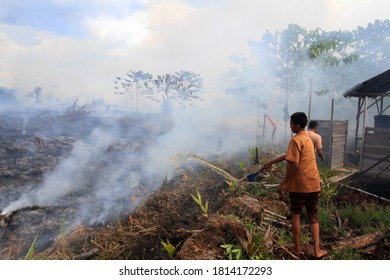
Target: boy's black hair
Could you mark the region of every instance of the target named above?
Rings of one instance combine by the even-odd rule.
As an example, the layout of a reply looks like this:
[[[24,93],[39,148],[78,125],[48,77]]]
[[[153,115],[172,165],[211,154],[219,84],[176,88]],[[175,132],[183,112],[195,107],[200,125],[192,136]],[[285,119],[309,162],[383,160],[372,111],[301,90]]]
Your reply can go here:
[[[291,121],[295,124],[300,126],[302,129],[305,128],[308,121],[306,114],[303,112],[296,112],[290,116]]]
[[[318,122],[314,120],[312,120],[309,122],[308,129],[313,129],[317,127],[318,126]]]

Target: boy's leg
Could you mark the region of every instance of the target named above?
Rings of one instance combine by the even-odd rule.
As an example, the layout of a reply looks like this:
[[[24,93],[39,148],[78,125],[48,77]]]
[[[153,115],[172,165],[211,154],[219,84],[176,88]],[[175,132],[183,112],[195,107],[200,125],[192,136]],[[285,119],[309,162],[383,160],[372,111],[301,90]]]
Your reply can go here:
[[[294,250],[294,254],[299,255],[300,253],[300,214],[292,214],[292,230],[293,236]]]
[[[327,251],[325,250],[320,249],[319,227],[319,223],[313,223],[311,224],[310,225],[310,229],[314,244],[314,256],[318,258],[320,258],[327,254]]]

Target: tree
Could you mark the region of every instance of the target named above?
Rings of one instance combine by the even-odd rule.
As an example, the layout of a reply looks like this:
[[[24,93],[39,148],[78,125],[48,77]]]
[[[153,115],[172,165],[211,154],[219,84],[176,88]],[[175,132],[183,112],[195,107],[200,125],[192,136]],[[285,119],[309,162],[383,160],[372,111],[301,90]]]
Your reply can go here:
[[[199,74],[197,74],[187,71],[180,71],[173,74],[158,75],[154,81],[157,91],[161,93],[162,102],[167,101],[174,102],[178,102],[181,104],[189,103],[193,100],[201,98],[197,94],[202,90],[203,86],[203,81]]]
[[[372,77],[373,73],[379,73],[388,69],[390,62],[390,20],[379,21],[381,20],[375,20],[374,23],[369,23],[366,28],[360,26],[352,32],[354,40],[353,41],[353,48],[357,50],[360,56],[359,65],[359,71],[360,76],[359,79],[366,79]]]
[[[28,99],[29,98],[33,98],[37,104],[40,103],[42,95],[42,88],[37,86],[38,87],[35,87],[32,91],[27,94]]]
[[[138,112],[139,100],[139,95],[142,94],[149,95],[153,93],[153,89],[151,87],[153,78],[151,74],[140,71],[130,71],[125,78],[118,77],[114,80],[115,86],[114,86],[117,91],[114,93],[119,94],[134,94],[132,88],[135,87],[136,103],[136,112]]]
[[[138,95],[141,94],[146,95],[147,98],[153,101],[160,103],[165,106],[169,103],[172,104],[176,102],[180,103],[182,105],[189,103],[193,100],[201,98],[197,94],[203,89],[203,80],[200,75],[187,71],[180,71],[170,74],[158,75],[156,79],[150,74],[139,71],[130,71],[126,76],[126,78],[117,77],[114,81],[115,84],[116,94],[134,93],[132,89],[135,88],[137,110],[138,112]],[[159,92],[161,95],[157,96]]]
[[[342,61],[345,65],[354,61],[359,57],[356,53],[350,51],[352,37],[350,33],[336,32],[326,32],[318,28],[312,30],[308,30],[296,24],[289,24],[287,29],[281,32],[277,32],[273,35],[267,31],[260,42],[252,41],[249,45],[253,53],[258,57],[259,63],[272,69],[271,74],[277,78],[277,84],[284,96],[284,106],[285,136],[287,131],[287,126],[289,118],[289,110],[290,96],[294,94],[294,99],[298,98],[298,93],[302,92],[308,83],[307,80],[301,79],[306,75],[310,75],[314,68],[323,70],[333,66],[339,66]]]

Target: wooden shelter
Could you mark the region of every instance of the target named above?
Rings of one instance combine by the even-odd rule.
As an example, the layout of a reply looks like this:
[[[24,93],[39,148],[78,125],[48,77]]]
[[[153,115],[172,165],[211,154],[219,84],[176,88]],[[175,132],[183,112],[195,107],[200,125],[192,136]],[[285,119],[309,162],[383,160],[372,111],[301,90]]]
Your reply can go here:
[[[348,121],[317,120],[319,129],[317,133],[322,137],[324,160],[323,164],[328,167],[332,169],[344,166],[345,160],[347,138],[348,128]]]
[[[347,98],[356,97],[358,101],[356,120],[355,141],[355,152],[359,152],[360,156],[360,173],[363,173],[370,178],[369,181],[379,178],[388,182],[390,178],[390,116],[385,114],[390,105],[390,69],[372,78],[357,85],[344,93],[343,96]],[[374,118],[374,127],[367,127],[366,123],[367,115],[367,110],[372,107],[376,108],[377,114]]]
[[[366,115],[368,109],[375,106],[377,110],[376,120],[378,120],[376,127],[390,128],[390,120],[388,115],[385,115],[385,111],[390,107],[390,105],[385,106],[385,98],[390,97],[390,69],[370,79],[358,84],[344,93],[343,96],[347,98],[356,97],[358,100],[356,119],[355,142],[355,152],[359,151],[359,146],[361,146],[361,142],[366,126]]]

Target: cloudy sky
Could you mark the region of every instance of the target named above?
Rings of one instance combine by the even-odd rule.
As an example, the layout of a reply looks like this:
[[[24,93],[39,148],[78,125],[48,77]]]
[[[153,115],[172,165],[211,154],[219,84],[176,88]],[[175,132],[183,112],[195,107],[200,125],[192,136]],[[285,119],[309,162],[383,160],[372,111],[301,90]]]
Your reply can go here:
[[[115,76],[123,76],[130,70],[141,70],[155,75],[185,70],[201,74],[209,91],[223,72],[230,66],[229,55],[241,53],[249,56],[248,41],[259,40],[266,30],[273,32],[285,29],[289,23],[295,23],[309,29],[319,27],[325,30],[351,30],[359,26],[365,27],[376,19],[387,19],[390,3],[385,0],[231,0],[79,0],[0,0],[0,87],[17,88],[21,92],[27,92],[38,86],[42,86],[44,95],[66,98],[80,97],[86,99],[103,97],[106,102],[115,101],[119,97],[113,94],[113,81]]]

